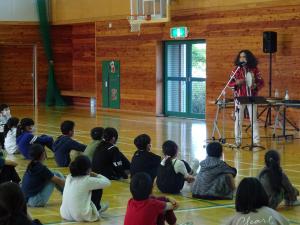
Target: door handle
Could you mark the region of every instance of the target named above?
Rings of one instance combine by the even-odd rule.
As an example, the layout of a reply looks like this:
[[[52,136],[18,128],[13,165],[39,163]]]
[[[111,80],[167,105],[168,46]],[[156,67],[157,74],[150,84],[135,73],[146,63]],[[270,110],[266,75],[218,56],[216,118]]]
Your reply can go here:
[[[105,81],[105,87],[108,87],[108,83],[109,82]]]

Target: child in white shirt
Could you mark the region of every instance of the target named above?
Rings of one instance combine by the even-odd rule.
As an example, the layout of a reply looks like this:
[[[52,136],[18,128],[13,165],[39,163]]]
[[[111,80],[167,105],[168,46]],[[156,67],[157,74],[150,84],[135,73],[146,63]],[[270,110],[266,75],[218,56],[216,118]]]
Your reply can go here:
[[[63,195],[62,204],[60,208],[60,213],[63,219],[71,221],[85,221],[90,222],[97,221],[101,213],[107,209],[108,205],[100,204],[102,209],[98,210],[95,204],[92,200],[92,190],[99,190],[111,185],[110,180],[103,176],[95,173],[91,171],[91,163],[88,157],[83,155],[80,155],[69,165],[71,175],[70,173],[66,178],[64,190]],[[100,197],[99,202],[101,199],[101,195]]]
[[[269,207],[268,197],[264,189],[259,180],[255,178],[250,177],[248,178],[244,178],[240,183],[237,189],[235,202],[236,214],[231,219],[227,221],[226,225],[252,224],[261,225],[288,225],[289,223],[287,219],[278,212],[273,209]]]
[[[11,117],[10,110],[9,106],[6,104],[1,104],[0,107],[0,148],[4,149],[4,127],[10,117]]]
[[[7,153],[10,154],[18,153],[18,147],[16,141],[16,134],[17,128],[19,121],[19,119],[15,117],[11,117],[7,122],[5,126],[4,127],[4,138],[5,136],[4,146]]]

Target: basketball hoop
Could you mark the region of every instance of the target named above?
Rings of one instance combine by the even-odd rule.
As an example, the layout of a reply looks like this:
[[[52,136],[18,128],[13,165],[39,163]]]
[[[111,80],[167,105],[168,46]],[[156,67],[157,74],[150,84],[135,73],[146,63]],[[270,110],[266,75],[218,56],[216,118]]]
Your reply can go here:
[[[128,19],[131,29],[130,31],[133,32],[140,32],[142,22],[145,20],[140,18],[144,16],[142,16],[132,15],[128,17]]]

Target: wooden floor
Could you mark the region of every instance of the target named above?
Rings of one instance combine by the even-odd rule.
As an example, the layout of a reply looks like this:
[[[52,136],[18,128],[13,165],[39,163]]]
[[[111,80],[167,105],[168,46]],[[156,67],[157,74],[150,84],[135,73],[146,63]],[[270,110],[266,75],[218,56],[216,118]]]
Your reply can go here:
[[[36,122],[36,127],[37,133],[41,134],[45,133],[56,137],[60,135],[59,126],[62,121],[67,119],[75,121],[76,125],[74,138],[85,143],[90,143],[90,138],[89,133],[90,129],[96,126],[109,127],[107,126],[115,127],[119,132],[119,136],[118,147],[131,159],[135,148],[133,144],[133,140],[138,134],[145,133],[149,134],[152,139],[152,151],[161,155],[161,145],[166,139],[171,139],[177,142],[180,148],[180,157],[189,161],[194,158],[201,160],[205,158],[206,154],[205,149],[205,140],[211,137],[211,122],[187,119],[143,116],[135,114],[113,113],[99,112],[96,114],[91,113],[88,109],[76,108],[50,108],[42,107],[35,109],[31,107],[12,107],[11,111],[13,116],[21,117],[32,117]],[[234,200],[218,201],[194,200],[188,192],[181,195],[173,196],[179,201],[180,206],[176,213],[179,223],[191,221],[196,225],[216,225],[222,224],[235,213],[234,204]],[[110,207],[101,220],[92,224],[111,225],[123,224],[124,216],[127,202],[130,197],[129,186],[128,182],[113,181],[112,186],[104,190],[103,201],[109,202]],[[279,142],[270,138],[263,138],[261,143],[268,148],[274,148],[279,150],[282,156],[282,166],[295,186],[300,190],[300,159],[299,134],[294,132],[296,139],[291,142],[287,142],[283,141]],[[252,176],[256,176],[264,164],[263,160],[265,151],[257,151],[253,152],[240,150],[233,150],[226,147],[224,150],[224,159],[230,164],[238,169],[238,175],[236,181],[236,185],[243,177]],[[59,214],[59,210],[61,202],[61,196],[56,190],[50,200],[49,204],[44,208],[30,208],[29,210],[33,217],[39,219],[45,224],[87,224],[85,223],[72,223],[62,220]],[[282,206],[278,210],[289,219],[292,224],[300,224],[300,207],[289,208]],[[49,151],[46,163],[50,168],[60,171],[67,176],[68,169],[57,168],[53,158],[53,154]],[[24,160],[19,156],[7,156],[12,159],[16,159],[19,164],[18,170],[22,176],[28,162]],[[225,135],[228,141],[232,143],[233,131],[232,127],[233,121],[229,121],[230,127],[227,127]],[[265,137],[270,135],[271,129],[266,129],[261,128],[261,136]],[[249,142],[246,134],[242,144]],[[154,188],[154,193],[160,195],[156,188]]]

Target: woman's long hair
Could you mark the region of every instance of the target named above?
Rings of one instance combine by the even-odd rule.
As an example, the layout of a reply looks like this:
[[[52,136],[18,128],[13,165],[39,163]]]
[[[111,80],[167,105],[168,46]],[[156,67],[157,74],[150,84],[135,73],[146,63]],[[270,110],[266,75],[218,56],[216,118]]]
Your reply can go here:
[[[257,59],[250,50],[241,50],[236,57],[235,62],[234,60],[234,65],[238,66],[240,62],[240,55],[241,53],[245,53],[247,62],[247,64],[246,64],[248,68],[253,68],[257,67],[258,63],[258,60]]]
[[[282,186],[282,169],[280,165],[280,156],[278,152],[274,150],[269,150],[265,155],[265,163],[267,168],[263,174],[261,174],[261,176],[266,173],[267,173],[270,180],[271,187],[276,191],[280,191]]]

